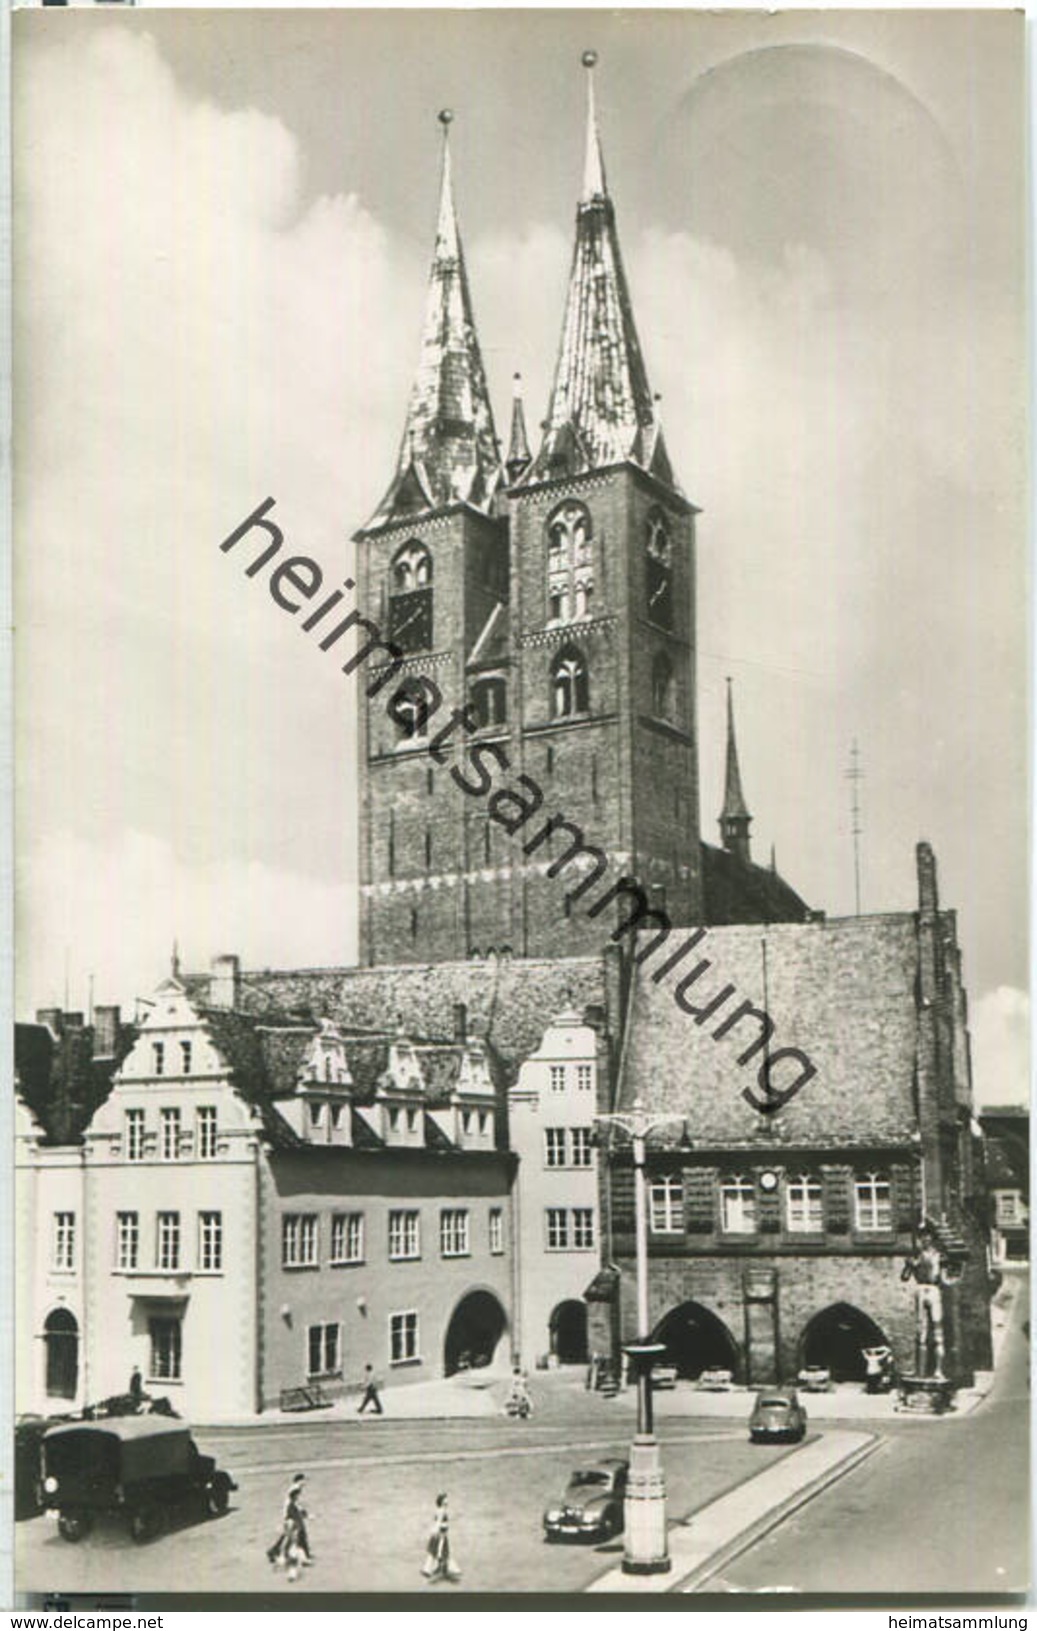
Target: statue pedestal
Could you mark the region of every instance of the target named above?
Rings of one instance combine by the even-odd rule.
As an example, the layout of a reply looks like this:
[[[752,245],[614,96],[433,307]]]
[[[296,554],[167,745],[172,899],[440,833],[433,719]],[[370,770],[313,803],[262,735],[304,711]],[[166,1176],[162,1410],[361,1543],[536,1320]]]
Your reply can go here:
[[[897,1409],[922,1414],[943,1414],[953,1409],[957,1385],[949,1379],[927,1376],[916,1376],[901,1374],[898,1381],[898,1398]]]

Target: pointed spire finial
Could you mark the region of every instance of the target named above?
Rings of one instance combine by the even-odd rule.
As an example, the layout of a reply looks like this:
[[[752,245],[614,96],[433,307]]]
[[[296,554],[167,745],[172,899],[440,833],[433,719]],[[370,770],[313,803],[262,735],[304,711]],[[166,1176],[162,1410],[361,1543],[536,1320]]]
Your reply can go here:
[[[529,466],[532,457],[526,428],[522,392],[522,375],[516,371],[513,377],[513,406],[508,455],[506,465],[509,482],[514,484]]]
[[[720,825],[723,847],[747,863],[751,860],[749,832],[751,818],[742,790],[735,732],[731,676],[727,676],[727,727],[725,793]]]
[[[594,84],[594,69],[598,60],[597,52],[590,49],[583,52],[581,60],[587,72],[587,130],[585,164],[582,202],[586,204],[607,196],[603,159],[597,121]]]

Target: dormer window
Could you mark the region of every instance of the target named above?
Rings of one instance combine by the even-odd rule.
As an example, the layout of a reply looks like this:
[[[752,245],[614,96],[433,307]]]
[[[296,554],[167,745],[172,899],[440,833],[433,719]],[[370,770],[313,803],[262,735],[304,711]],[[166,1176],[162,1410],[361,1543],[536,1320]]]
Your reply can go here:
[[[547,525],[547,601],[549,622],[562,623],[589,617],[594,581],[592,531],[589,511],[581,504],[569,499],[553,513]]]
[[[589,707],[589,687],[587,669],[582,654],[574,646],[565,646],[558,653],[551,667],[551,681],[552,717],[563,718],[587,712]]]

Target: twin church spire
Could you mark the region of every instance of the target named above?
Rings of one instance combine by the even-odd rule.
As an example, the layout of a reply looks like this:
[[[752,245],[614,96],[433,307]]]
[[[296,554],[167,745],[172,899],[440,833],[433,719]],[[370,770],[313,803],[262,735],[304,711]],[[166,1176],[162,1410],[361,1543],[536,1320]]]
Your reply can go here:
[[[587,73],[587,125],[583,188],[577,211],[576,239],[560,348],[541,446],[534,458],[528,447],[520,397],[516,401],[506,468],[502,462],[476,329],[453,195],[449,134],[452,113],[442,111],[443,157],[439,215],[420,353],[394,478],[369,526],[460,503],[488,513],[498,489],[632,461],[673,485],[636,330],[605,173],[596,114],[593,74],[597,54],[587,51],[582,59]]]

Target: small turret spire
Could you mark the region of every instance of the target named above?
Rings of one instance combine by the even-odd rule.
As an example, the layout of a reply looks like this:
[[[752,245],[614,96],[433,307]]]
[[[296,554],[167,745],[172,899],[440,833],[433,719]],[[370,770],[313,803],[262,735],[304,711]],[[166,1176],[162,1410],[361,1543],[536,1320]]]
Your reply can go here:
[[[513,377],[514,386],[512,415],[508,453],[506,467],[509,483],[514,484],[528,467],[531,461],[531,453],[527,434],[521,385],[521,374],[516,372]]]
[[[583,190],[581,202],[585,204],[607,197],[607,189],[602,152],[597,120],[594,79],[594,69],[598,59],[596,50],[588,50],[583,53],[582,62],[587,72],[587,125]]]
[[[747,863],[751,861],[749,830],[751,818],[742,790],[735,732],[731,678],[727,676],[727,727],[725,792],[724,803],[719,822],[723,848]]]
[[[447,108],[438,115],[443,135],[439,211],[419,363],[412,390],[395,476],[369,527],[400,516],[465,503],[486,511],[501,480],[499,450],[474,319],[454,199],[449,131],[455,115]]]

